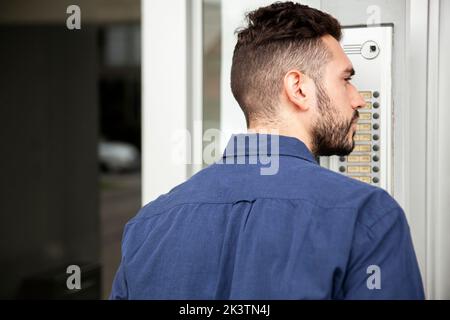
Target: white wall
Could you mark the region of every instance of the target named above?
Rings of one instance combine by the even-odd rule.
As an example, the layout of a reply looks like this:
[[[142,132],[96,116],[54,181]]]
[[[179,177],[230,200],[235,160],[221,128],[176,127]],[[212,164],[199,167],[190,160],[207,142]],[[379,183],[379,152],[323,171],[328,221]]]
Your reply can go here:
[[[442,0],[433,2],[430,7],[431,15],[430,31],[434,34],[430,49],[434,51],[430,54],[432,59],[430,68],[429,93],[430,99],[428,119],[429,168],[428,187],[429,217],[429,236],[430,266],[429,270],[430,290],[430,296],[439,299],[450,299],[450,280],[448,276],[450,268],[450,234],[448,230],[450,226],[450,160],[450,128],[448,124],[450,117],[450,109],[447,104],[450,99],[450,63],[448,57],[450,50],[450,1]]]
[[[168,10],[167,1],[159,0],[142,1],[142,138],[142,200],[144,204],[167,192],[177,184],[185,180],[187,176],[187,168],[182,159],[177,163],[173,158],[174,146],[178,147],[181,158],[187,152],[187,146],[183,148],[184,142],[177,138],[177,130],[182,133],[187,125],[188,108],[187,97],[187,55],[186,0],[175,0],[171,2],[170,10]]]
[[[201,137],[202,119],[202,70],[201,66],[202,50],[201,0],[172,0],[169,8],[166,0],[142,0],[142,119],[142,203],[145,204],[163,194],[184,181],[201,167],[202,142]]]

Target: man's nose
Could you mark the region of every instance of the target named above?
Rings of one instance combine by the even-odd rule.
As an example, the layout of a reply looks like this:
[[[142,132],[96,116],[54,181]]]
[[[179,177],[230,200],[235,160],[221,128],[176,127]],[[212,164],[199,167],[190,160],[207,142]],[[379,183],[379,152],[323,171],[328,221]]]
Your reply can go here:
[[[356,109],[364,108],[366,104],[366,102],[365,100],[356,88],[355,89],[356,97],[354,97],[354,99],[353,108]]]

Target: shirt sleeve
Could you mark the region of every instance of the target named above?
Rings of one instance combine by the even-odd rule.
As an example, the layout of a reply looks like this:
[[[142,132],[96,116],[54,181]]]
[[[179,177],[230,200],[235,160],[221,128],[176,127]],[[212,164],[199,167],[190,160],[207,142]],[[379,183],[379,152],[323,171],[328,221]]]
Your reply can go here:
[[[129,296],[129,291],[126,274],[126,265],[125,261],[126,253],[127,248],[129,239],[129,229],[133,226],[133,222],[128,222],[124,229],[121,248],[121,253],[122,255],[121,262],[117,271],[113,282],[112,287],[111,293],[109,299],[112,300],[126,300],[130,299]]]
[[[128,290],[127,285],[124,268],[124,264],[122,263],[121,263],[117,271],[113,282],[111,294],[109,298],[111,300],[127,300],[128,298]]]
[[[384,214],[376,221],[368,226],[358,221],[356,228],[346,275],[343,287],[343,299],[424,299],[424,293],[422,281],[407,221],[402,209],[398,205]]]

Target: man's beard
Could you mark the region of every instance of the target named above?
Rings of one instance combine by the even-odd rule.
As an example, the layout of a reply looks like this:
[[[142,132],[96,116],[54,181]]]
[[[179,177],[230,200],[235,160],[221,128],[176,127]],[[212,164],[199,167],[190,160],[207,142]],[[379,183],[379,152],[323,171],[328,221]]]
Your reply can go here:
[[[312,153],[316,156],[326,156],[335,155],[344,156],[349,154],[353,151],[355,144],[353,137],[355,133],[354,132],[351,139],[349,139],[349,133],[353,124],[359,117],[359,113],[356,109],[351,120],[347,120],[342,117],[335,106],[331,101],[325,90],[318,81],[316,81],[317,95],[317,101],[319,114],[316,120],[313,124],[312,131]]]

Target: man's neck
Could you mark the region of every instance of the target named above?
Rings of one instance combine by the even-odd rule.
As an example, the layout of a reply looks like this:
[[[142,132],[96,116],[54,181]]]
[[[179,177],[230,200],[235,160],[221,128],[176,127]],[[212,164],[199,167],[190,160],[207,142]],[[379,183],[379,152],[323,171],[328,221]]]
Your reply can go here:
[[[293,137],[298,139],[304,143],[311,152],[312,150],[312,145],[310,137],[305,131],[304,129],[297,128],[295,129],[288,126],[284,127],[276,126],[270,126],[266,125],[262,126],[255,125],[251,125],[247,130],[248,134],[249,133],[272,134],[277,135]]]

